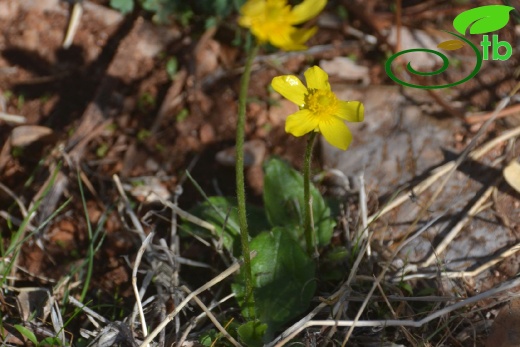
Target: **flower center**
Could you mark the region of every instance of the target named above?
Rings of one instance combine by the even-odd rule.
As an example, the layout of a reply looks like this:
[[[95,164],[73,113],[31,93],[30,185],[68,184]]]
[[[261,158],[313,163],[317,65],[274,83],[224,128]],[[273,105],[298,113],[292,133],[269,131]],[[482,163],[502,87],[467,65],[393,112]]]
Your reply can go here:
[[[332,91],[312,89],[309,89],[309,93],[305,97],[305,107],[318,117],[326,117],[335,116],[337,109],[337,99],[335,95]]]

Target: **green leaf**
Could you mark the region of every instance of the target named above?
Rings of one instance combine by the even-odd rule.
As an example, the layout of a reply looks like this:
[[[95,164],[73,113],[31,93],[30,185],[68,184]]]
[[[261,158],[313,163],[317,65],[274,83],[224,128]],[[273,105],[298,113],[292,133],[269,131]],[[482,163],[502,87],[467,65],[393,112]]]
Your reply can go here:
[[[46,337],[48,338],[44,338],[39,344],[39,346],[62,346],[61,340],[55,337]]]
[[[177,57],[172,57],[167,60],[165,68],[167,73],[170,79],[173,80],[175,76],[175,75],[178,71],[178,62],[176,58]]]
[[[237,208],[236,199],[223,197],[209,197],[208,200],[191,210],[190,213],[215,226],[218,238],[223,237],[223,245],[237,257],[241,255],[240,233]],[[247,207],[249,234],[253,236],[261,232],[270,228],[263,209],[249,205]],[[209,237],[210,233],[208,230],[188,222],[184,222],[182,227],[187,230],[202,236]]]
[[[17,331],[30,341],[35,345],[38,345],[38,343],[37,339],[35,335],[32,331],[21,325],[15,324],[14,326]]]
[[[483,34],[498,30],[506,26],[509,20],[509,12],[514,9],[514,7],[502,5],[489,5],[475,8],[465,11],[458,15],[453,21],[453,25],[456,30],[463,35],[465,35],[467,28],[471,26],[470,30],[470,34]]]
[[[132,0],[110,0],[110,6],[123,14],[126,14],[133,11],[134,5],[134,1]]]
[[[250,244],[250,248],[257,251],[257,255],[251,262],[252,268],[256,317],[263,323],[267,324],[268,328],[265,335],[264,342],[272,338],[275,332],[285,324],[305,311],[308,307],[316,288],[315,277],[315,264],[289,233],[288,228],[276,227],[270,232],[264,232],[255,237]],[[244,308],[244,275],[243,270],[236,278],[232,288],[242,309],[242,313],[247,319],[247,312]]]
[[[262,339],[267,329],[267,325],[261,323],[257,321],[252,321],[244,324],[239,327],[237,331],[241,341],[248,347],[259,347],[263,346],[263,341]]]
[[[409,283],[405,282],[401,282],[399,286],[400,286],[400,288],[406,291],[409,295],[413,295],[413,289],[411,285]]]
[[[209,347],[211,347],[220,336],[220,335],[215,329],[211,329],[208,331],[204,332],[202,336],[199,338],[199,342],[200,342],[202,346]]]
[[[284,226],[289,227],[293,236],[304,246],[303,222],[304,216],[303,185],[303,178],[300,173],[293,169],[283,161],[277,158],[272,158],[265,163],[264,190],[263,196],[267,217],[273,226]],[[318,246],[324,246],[329,244],[335,224],[334,220],[332,220],[330,211],[319,191],[311,184],[312,207],[314,224],[317,235]]]

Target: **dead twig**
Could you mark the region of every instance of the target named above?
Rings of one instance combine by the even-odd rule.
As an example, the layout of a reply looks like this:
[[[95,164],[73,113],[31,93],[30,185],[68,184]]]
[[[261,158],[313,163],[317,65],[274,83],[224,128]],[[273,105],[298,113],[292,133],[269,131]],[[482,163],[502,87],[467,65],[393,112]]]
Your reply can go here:
[[[466,123],[471,124],[473,124],[483,122],[493,117],[494,111],[486,113],[468,116],[464,119]],[[520,104],[516,104],[518,105],[513,105],[506,108],[502,110],[496,115],[496,119],[503,118],[516,114],[520,113]]]

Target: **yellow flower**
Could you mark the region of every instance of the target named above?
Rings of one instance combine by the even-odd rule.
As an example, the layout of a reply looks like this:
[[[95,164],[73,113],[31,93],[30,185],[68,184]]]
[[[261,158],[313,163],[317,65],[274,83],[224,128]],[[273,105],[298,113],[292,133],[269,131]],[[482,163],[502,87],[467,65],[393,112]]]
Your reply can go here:
[[[284,50],[297,50],[306,49],[305,42],[316,32],[317,28],[301,29],[294,27],[316,16],[322,11],[326,4],[327,0],[305,0],[292,8],[287,4],[287,0],[249,0],[240,8],[241,16],[238,21],[239,25],[250,29],[254,36],[258,39],[260,43],[269,42],[273,45]]]
[[[340,101],[331,90],[327,73],[317,66],[313,66],[305,71],[304,75],[307,83],[307,88],[295,75],[287,75],[275,77],[271,84],[274,89],[287,99],[299,106],[300,110],[288,116],[285,126],[285,131],[297,137],[302,136],[312,131],[319,131],[331,145],[343,150],[347,149],[352,140],[352,135],[348,127],[344,124],[344,120],[352,122],[360,122],[364,120],[364,105],[358,101]]]

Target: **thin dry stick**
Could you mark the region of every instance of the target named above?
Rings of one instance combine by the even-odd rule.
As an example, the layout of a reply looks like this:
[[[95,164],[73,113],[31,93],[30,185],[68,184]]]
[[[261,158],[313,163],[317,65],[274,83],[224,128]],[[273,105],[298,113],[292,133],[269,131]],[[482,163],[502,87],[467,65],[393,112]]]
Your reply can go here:
[[[479,159],[488,152],[502,142],[520,135],[520,126],[503,133],[503,134],[481,146],[480,148],[471,152],[468,156],[471,160],[477,160]],[[414,194],[419,195],[435,183],[438,182],[439,178],[446,174],[455,167],[457,161],[451,161],[432,171],[432,174],[427,178],[415,186],[414,187]],[[408,192],[405,192],[391,202],[382,209],[368,218],[368,225],[383,215],[389,212],[403,203],[409,200],[409,196]]]
[[[456,310],[463,307],[494,296],[514,288],[520,286],[520,278],[515,278],[515,279],[508,281],[497,287],[470,298],[464,300],[444,308],[418,321],[408,320],[377,320],[367,321],[345,320],[320,320],[308,321],[293,332],[282,341],[275,345],[276,347],[280,347],[287,341],[291,339],[304,329],[313,326],[329,326],[360,327],[385,327],[394,326],[405,327],[405,326],[418,328],[431,321]]]
[[[367,241],[367,255],[371,257],[371,253],[370,242],[368,242],[368,237],[369,233],[368,229],[367,206],[367,202],[365,190],[364,174],[359,175],[360,185],[360,190],[359,194],[360,198],[360,207],[362,220],[363,234],[363,239]]]
[[[398,318],[396,313],[391,304],[380,283],[377,283],[378,289],[383,299],[390,311],[394,319]],[[417,345],[411,333],[404,327],[400,327],[407,340],[409,341],[412,346]]]
[[[185,342],[188,336],[192,329],[196,326],[197,322],[197,318],[191,320],[183,333],[178,341],[176,341],[176,346],[185,346],[184,342]]]
[[[520,250],[520,242],[511,247],[475,269],[470,271],[447,271],[440,273],[441,277],[448,278],[474,277],[478,275],[482,272],[488,269],[512,255]],[[438,271],[433,273],[420,273],[403,276],[398,276],[391,280],[396,281],[405,281],[422,278],[435,278],[439,275]]]
[[[132,285],[134,292],[142,326],[143,336],[146,337],[148,333],[147,331],[147,327],[143,310],[142,305],[141,299],[137,285],[137,272],[143,255],[149,243],[152,239],[154,234],[152,231],[145,239],[142,244],[137,254],[135,262],[132,273]]]
[[[467,116],[464,120],[466,123],[471,124],[482,122],[492,117],[494,112],[490,112],[488,113],[475,115]],[[517,104],[504,109],[497,115],[497,119],[516,114],[520,111],[520,104]]]
[[[178,215],[182,218],[190,222],[208,230],[214,235],[217,236],[215,226],[189,213],[183,210],[171,202],[164,199],[157,194],[153,192],[156,198],[164,205],[168,207]]]
[[[235,347],[241,347],[240,343],[233,338],[218,321],[208,308],[197,296],[193,296],[194,301],[198,304],[201,309],[205,312],[208,317],[213,323],[217,329],[221,332],[223,336],[227,338]],[[188,294],[192,293],[191,292],[186,286],[182,286],[181,289],[182,289]]]
[[[422,268],[430,266],[437,258],[448,246],[464,227],[480,210],[481,206],[488,200],[501,177],[499,176],[486,190],[482,195],[473,205],[470,209],[464,216],[452,229],[443,239],[428,258],[422,263],[418,267]]]
[[[147,288],[151,282],[153,278],[154,273],[151,271],[147,271],[146,274],[141,283],[141,288],[139,291],[139,297],[142,301]],[[129,320],[130,327],[133,331],[134,327],[134,323],[137,315],[140,313],[139,308],[137,304],[138,301],[136,301],[135,305]],[[142,304],[143,308],[147,304],[151,297],[144,302]]]
[[[138,218],[135,214],[131,207],[130,201],[129,200],[125,193],[118,175],[115,174],[112,176],[115,183],[117,189],[125,205],[125,209],[129,216],[137,232],[140,237],[142,242],[146,239],[146,235],[142,226]]]
[[[16,194],[6,186],[0,182],[0,189],[5,190],[3,191],[7,194],[15,201],[19,208],[23,218],[27,218],[28,212],[23,203],[17,195],[16,197]]]
[[[439,296],[409,297],[405,297],[394,295],[386,295],[386,299],[389,301],[415,302],[438,302],[457,301],[464,300],[460,297],[454,296]],[[360,302],[365,300],[365,297],[357,296],[349,296],[344,298],[350,301]],[[372,282],[376,280],[372,277],[366,276],[360,276],[355,279],[365,280],[369,280]],[[373,301],[382,301],[383,298],[379,296],[372,296]],[[365,277],[361,279],[360,277]]]
[[[203,312],[200,314],[192,320],[190,322],[185,330],[182,335],[180,340],[178,341],[177,342],[177,346],[183,346],[186,339],[189,333],[197,324],[199,320],[206,316],[206,312]],[[226,301],[236,296],[232,293],[218,301],[214,303],[207,309],[212,310]]]
[[[193,297],[208,289],[216,284],[220,282],[235,272],[239,269],[243,262],[244,261],[240,261],[233,264],[220,274],[190,294],[167,316],[165,320],[158,325],[143,342],[139,347],[145,347],[158,335],[161,330],[165,328],[168,323],[172,321],[175,316],[184,308]],[[256,256],[256,250],[251,253],[251,259]]]
[[[84,311],[86,314],[96,319],[105,324],[109,324],[111,322],[110,321],[88,307],[83,303],[82,303],[76,299],[72,296],[68,296],[68,302]]]
[[[175,255],[179,255],[178,242],[176,242],[177,240],[177,214],[175,210],[172,210],[171,222],[170,239],[170,249]],[[183,191],[182,187],[181,186],[177,186],[174,193],[173,200],[173,205],[178,207],[178,200]]]
[[[180,256],[179,236],[177,234],[177,213],[172,209],[171,223],[170,242],[170,249],[173,254],[178,257]],[[174,263],[172,258],[171,261],[171,265],[174,271],[172,275],[171,283],[175,288],[179,286],[179,279],[180,263]],[[182,186],[178,185],[175,189],[173,200],[173,205],[178,207],[178,200],[183,191]],[[177,337],[180,330],[180,320],[178,316],[175,319],[175,331]],[[178,305],[180,300],[179,296],[175,292],[173,295],[174,305]],[[164,335],[164,331],[160,334]],[[169,255],[171,253],[165,252]]]

